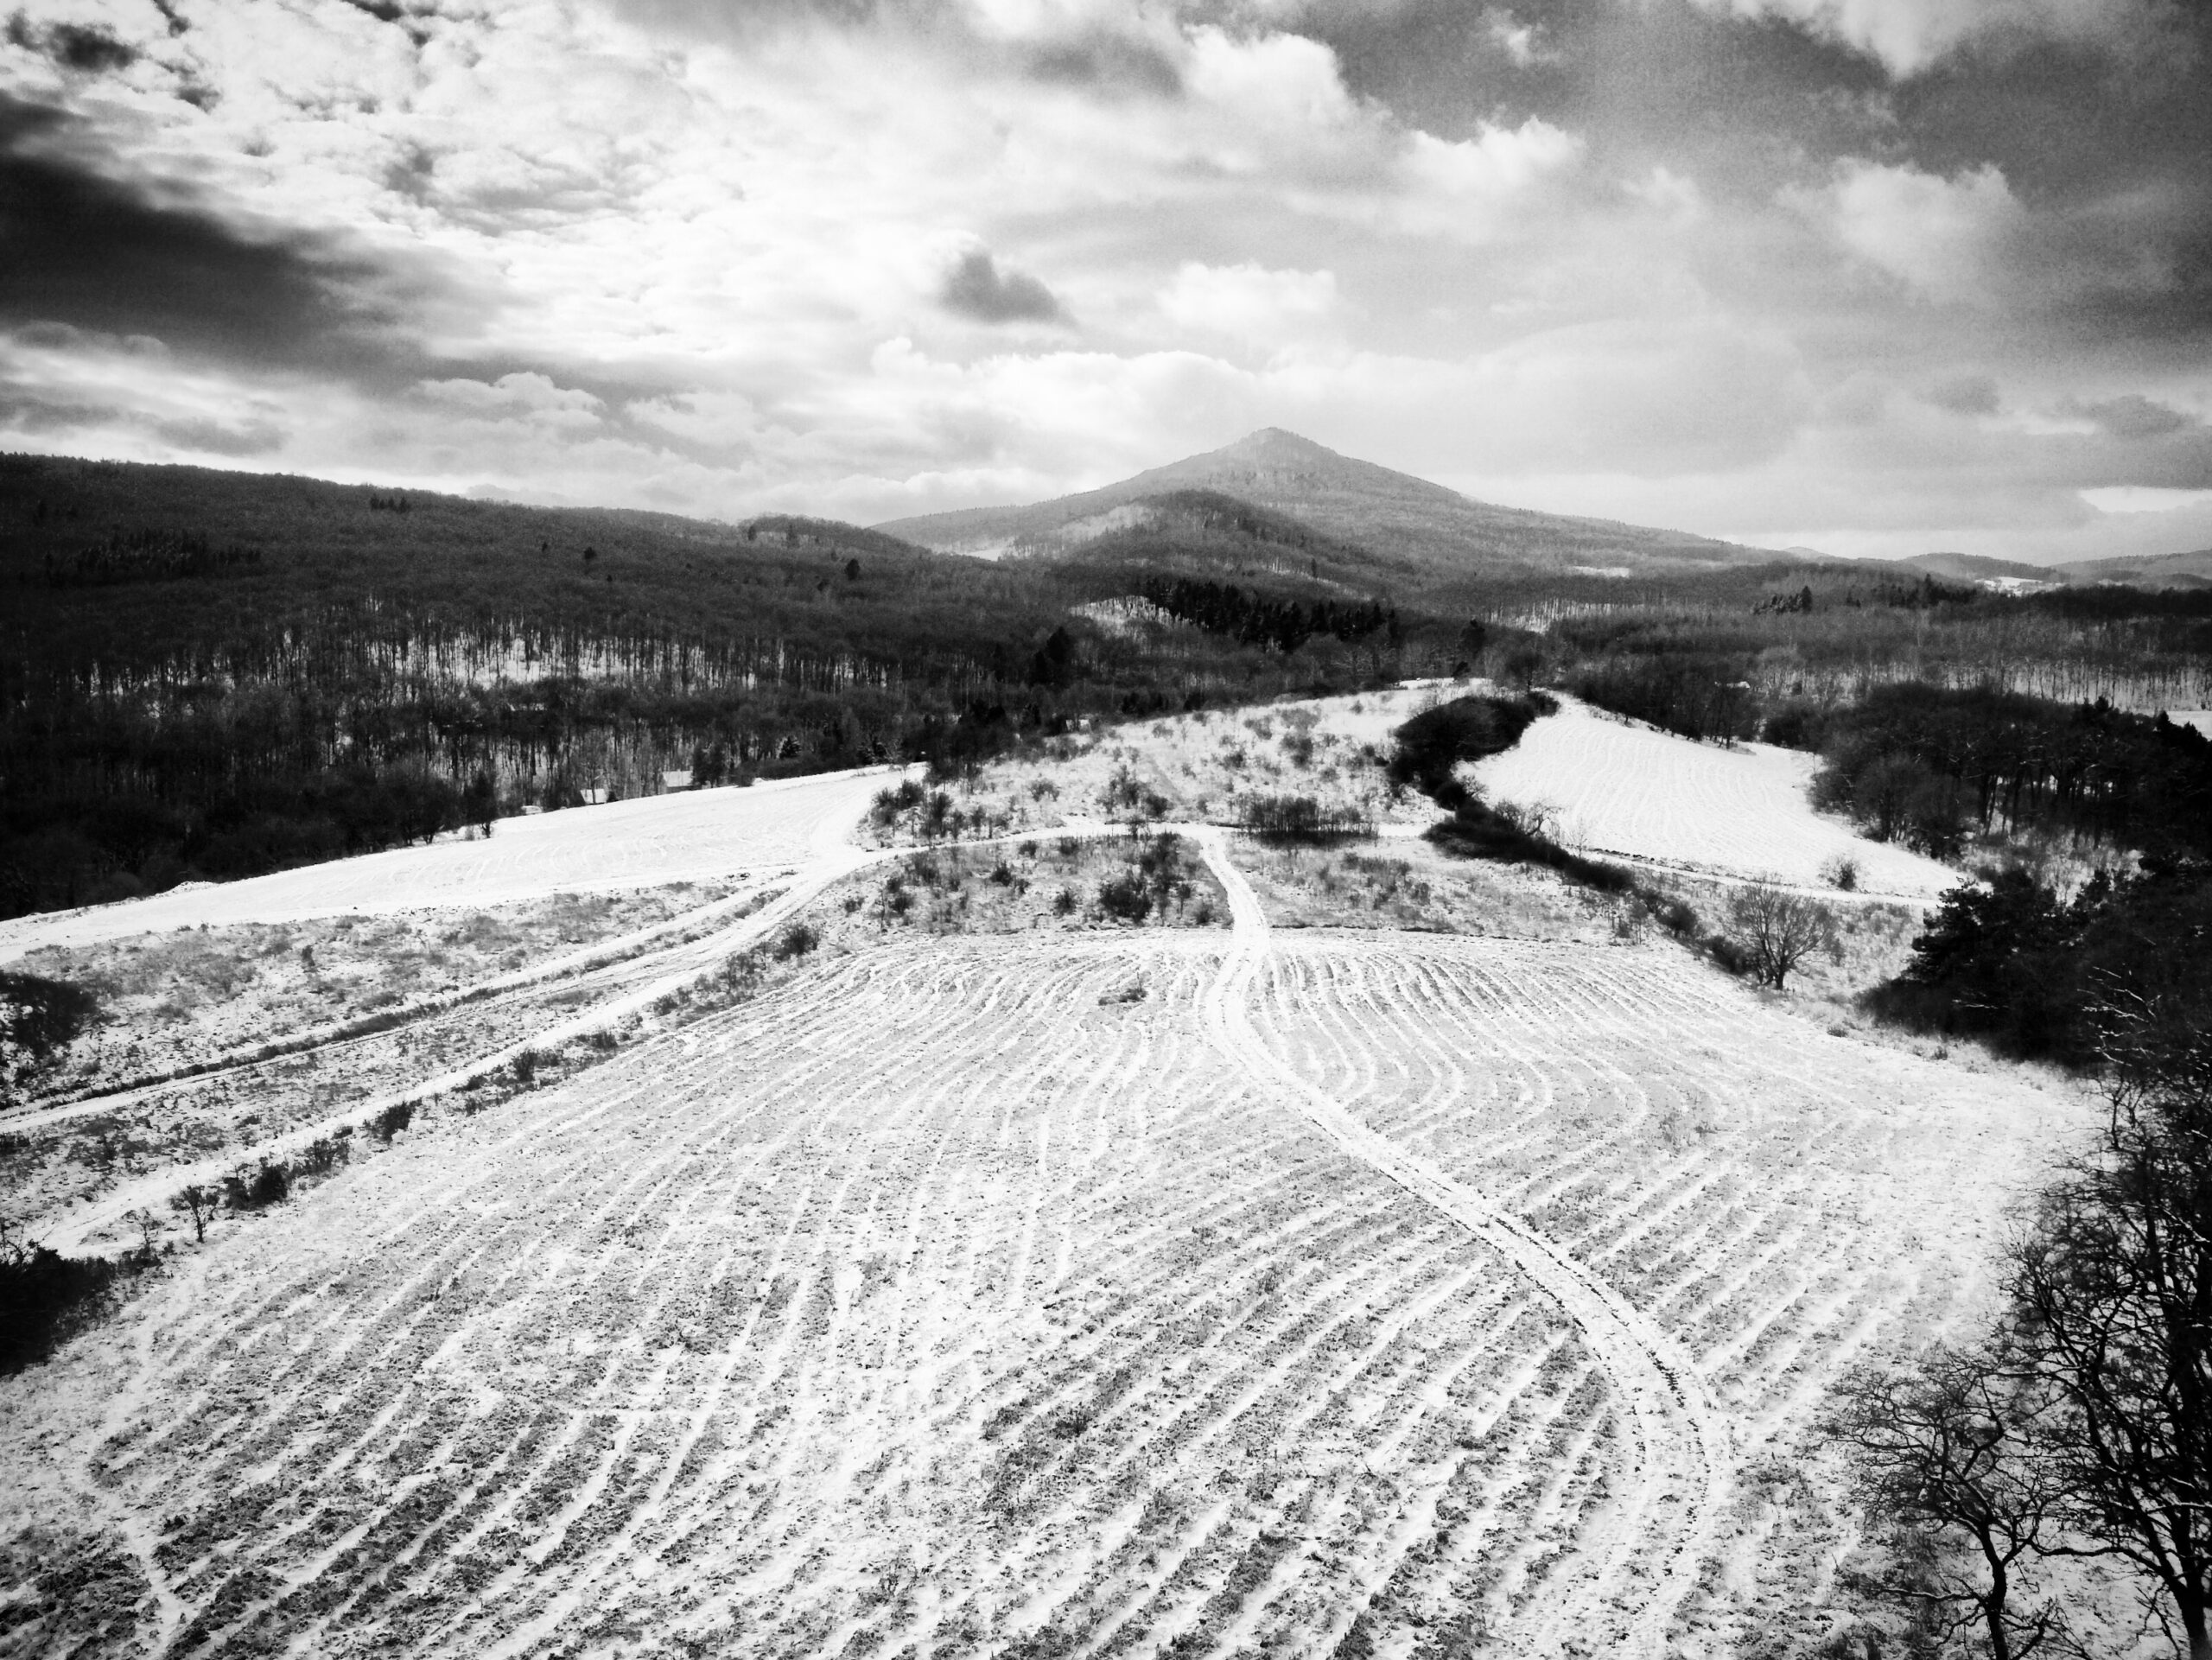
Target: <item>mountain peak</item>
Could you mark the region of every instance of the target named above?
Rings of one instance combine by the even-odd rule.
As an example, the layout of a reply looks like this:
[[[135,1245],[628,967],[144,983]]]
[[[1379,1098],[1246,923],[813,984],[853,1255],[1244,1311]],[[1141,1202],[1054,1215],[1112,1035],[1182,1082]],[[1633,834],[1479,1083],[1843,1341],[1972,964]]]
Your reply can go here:
[[[1226,461],[1239,461],[1249,464],[1278,465],[1320,461],[1341,461],[1346,458],[1311,440],[1281,428],[1266,426],[1212,453],[1213,457]]]
[[[1630,569],[1692,569],[1769,561],[1776,556],[1679,533],[1490,506],[1431,481],[1343,455],[1287,429],[1267,426],[1216,450],[1160,466],[1101,488],[1028,506],[966,510],[893,521],[879,529],[927,546],[987,556],[1057,553],[1090,544],[1116,512],[1119,528],[1147,502],[1186,492],[1211,493],[1286,516],[1326,535],[1368,549],[1389,563],[1452,576],[1542,568],[1625,575]]]

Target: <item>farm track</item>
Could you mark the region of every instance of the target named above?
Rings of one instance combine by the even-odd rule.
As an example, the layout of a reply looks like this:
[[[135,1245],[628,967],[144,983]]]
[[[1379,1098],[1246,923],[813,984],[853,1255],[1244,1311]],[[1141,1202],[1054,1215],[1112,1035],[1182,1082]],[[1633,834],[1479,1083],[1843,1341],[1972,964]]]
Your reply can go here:
[[[733,953],[756,944],[804,909],[826,888],[870,862],[869,855],[856,854],[817,863],[754,912],[702,937],[586,970],[558,989],[557,996],[590,999],[582,1012],[559,1013],[545,1004],[545,983],[536,980],[474,1006],[461,999],[448,1024],[497,1027],[501,1014],[520,1022],[521,1034],[507,1032],[485,1048],[468,1045],[467,1057],[417,1082],[346,1100],[342,1106],[244,1147],[230,1147],[201,1160],[169,1164],[121,1184],[41,1224],[41,1240],[64,1253],[80,1251],[122,1229],[130,1212],[145,1207],[158,1214],[170,1195],[188,1184],[213,1181],[251,1160],[285,1158],[344,1127],[358,1126],[385,1110],[452,1092],[492,1074],[526,1051],[552,1047],[613,1027],[710,973]],[[124,1097],[106,1097],[0,1123],[0,1128],[20,1132],[120,1108],[129,1100],[157,1100],[175,1085],[154,1085]],[[190,1085],[222,1082],[224,1072],[250,1074],[279,1062],[256,1061],[181,1081]],[[390,1034],[330,1045],[338,1052],[391,1040]]]
[[[1256,1034],[1246,1007],[1251,987],[1268,960],[1269,931],[1260,904],[1216,835],[1201,841],[1209,865],[1231,897],[1235,943],[1204,1003],[1204,1018],[1218,1040],[1341,1148],[1446,1216],[1510,1262],[1556,1303],[1602,1366],[1634,1425],[1626,1517],[1611,1534],[1609,1551],[1554,1612],[1542,1638],[1569,1631],[1619,1654],[1661,1653],[1669,1622],[1704,1565],[1703,1549],[1727,1496],[1730,1456],[1727,1433],[1690,1358],[1612,1287],[1545,1235],[1359,1119],[1284,1060]],[[1622,1626],[1611,1624],[1624,1601],[1637,1610]],[[1622,1580],[1637,1572],[1644,1581],[1625,1598]]]
[[[277,1039],[246,1043],[189,1065],[0,1110],[0,1132],[22,1133],[137,1104],[185,1084],[213,1083],[304,1054],[325,1055],[374,1043],[395,1032],[466,1008],[479,1020],[524,1002],[557,983],[560,993],[603,993],[731,949],[721,919],[738,912],[734,925],[742,925],[742,913],[793,872],[782,869],[743,881],[736,892],[625,935],[587,945],[552,959],[429,995],[370,1016],[295,1033]]]

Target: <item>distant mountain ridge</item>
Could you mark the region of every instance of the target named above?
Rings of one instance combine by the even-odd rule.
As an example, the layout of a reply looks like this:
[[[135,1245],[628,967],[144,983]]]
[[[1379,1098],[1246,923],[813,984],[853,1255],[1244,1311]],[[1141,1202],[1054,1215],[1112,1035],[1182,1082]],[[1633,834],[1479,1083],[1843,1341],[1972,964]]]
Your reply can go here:
[[[1440,485],[1335,452],[1293,433],[1269,427],[1224,448],[1150,469],[1101,488],[1036,503],[929,514],[888,521],[874,528],[926,547],[991,557],[1039,557],[1068,552],[1100,535],[1137,524],[1152,499],[1198,490],[1228,496],[1294,518],[1328,536],[1362,545],[1385,560],[1454,576],[1583,570],[1635,576],[1774,563],[1776,554],[1681,532],[1503,507],[1476,501]]]
[[[2189,586],[2212,585],[2212,548],[2163,556],[2125,557],[2077,562],[2061,567],[2073,582],[2125,583],[2134,586]]]
[[[2118,584],[2143,588],[2212,586],[2212,548],[2162,556],[2126,556],[2044,566],[1954,552],[1938,552],[1911,557],[1899,562],[1937,576],[1998,586],[2023,583],[2075,585]]]

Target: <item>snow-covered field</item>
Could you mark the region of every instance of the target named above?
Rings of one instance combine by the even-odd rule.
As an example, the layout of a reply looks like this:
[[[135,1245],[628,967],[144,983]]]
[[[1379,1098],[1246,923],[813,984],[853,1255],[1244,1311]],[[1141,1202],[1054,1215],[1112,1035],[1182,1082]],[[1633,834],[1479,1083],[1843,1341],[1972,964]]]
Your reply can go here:
[[[1713,1655],[1826,1633],[1851,1523],[1806,1438],[1828,1381],[1852,1358],[1910,1345],[1974,1312],[2005,1209],[2087,1113],[2079,1095],[2036,1077],[1832,1034],[1661,940],[1563,920],[1544,938],[1326,927],[1274,932],[1229,839],[1198,831],[1235,927],[1087,931],[1043,911],[1020,932],[971,937],[878,929],[840,837],[880,779],[716,844],[739,867],[804,862],[783,906],[813,894],[851,938],[732,1008],[635,1034],[560,1083],[426,1118],[285,1205],[219,1222],[107,1320],[0,1391],[0,1574],[60,1611],[9,1619],[24,1653],[109,1622],[84,1652],[497,1657],[584,1654],[1160,1656]],[[1766,827],[1697,862],[1793,870],[1792,818],[1769,787]],[[599,971],[633,1002],[672,972],[670,954]],[[1574,711],[1529,735],[1608,725]]]
[[[1929,897],[1960,882],[1960,872],[1902,848],[1859,837],[1844,821],[1814,813],[1805,794],[1818,757],[1758,743],[1730,748],[1694,741],[1595,710],[1564,696],[1559,714],[1533,722],[1515,748],[1476,765],[1472,773],[1484,792],[1493,799],[1552,808],[1561,838],[1589,849],[1720,875],[1773,877],[1798,885],[1822,885],[1824,865],[1840,856],[1857,862],[1861,892]]]
[[[0,923],[0,964],[46,945],[75,946],[177,927],[289,923],[347,913],[377,915],[439,907],[502,906],[552,895],[705,881],[823,858],[845,845],[868,801],[896,769],[873,769],[652,798],[499,821],[493,836],[477,841],[454,837],[234,882],[192,887],[144,899]]]

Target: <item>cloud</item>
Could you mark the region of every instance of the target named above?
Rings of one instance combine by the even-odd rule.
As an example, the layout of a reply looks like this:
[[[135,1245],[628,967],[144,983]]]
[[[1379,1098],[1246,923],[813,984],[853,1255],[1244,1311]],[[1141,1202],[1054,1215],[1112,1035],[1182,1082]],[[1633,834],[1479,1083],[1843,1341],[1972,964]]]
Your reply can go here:
[[[1958,301],[1994,297],[2009,252],[2026,228],[2027,216],[1999,169],[1988,164],[1948,178],[1913,169],[1853,160],[1842,164],[1829,191],[1820,203],[1836,237],[1851,252],[1933,300]]]
[[[1560,61],[1560,54],[1546,47],[1537,25],[1520,22],[1510,10],[1492,6],[1483,12],[1482,20],[1488,40],[1517,67],[1523,68]]]
[[[2179,489],[2134,487],[2085,489],[2080,493],[2084,500],[2101,512],[2123,514],[2174,513],[2190,509],[2212,508],[2212,488]]]
[[[1419,130],[1408,136],[1395,168],[1400,192],[1381,197],[1376,213],[1394,228],[1471,241],[1487,240],[1516,219],[1541,210],[1546,189],[1571,177],[1584,157],[1586,145],[1580,137],[1532,115],[1515,128],[1485,124],[1473,139],[1446,140]]]
[[[130,177],[73,115],[0,94],[0,232],[10,255],[0,265],[0,326],[39,322],[156,337],[176,349],[208,353],[240,363],[288,363],[365,372],[390,357],[413,355],[405,327],[410,316],[434,308],[438,284],[422,259],[380,257],[340,236],[220,213],[176,182]]]
[[[2001,48],[2026,41],[2050,41],[2100,50],[2139,61],[2171,38],[2178,8],[2164,0],[1694,0],[1707,10],[1739,17],[1780,19],[1876,60],[1894,77],[1921,73],[1966,47]]]
[[[992,324],[1027,321],[1052,322],[1065,321],[1064,309],[1048,288],[1034,277],[1010,269],[1001,272],[988,251],[974,248],[960,255],[944,278],[939,292],[939,302],[948,309],[978,321]]]
[[[1996,380],[1986,374],[1959,375],[1938,384],[1925,393],[1926,401],[1940,408],[1961,416],[1978,417],[1995,415],[2001,405]]]
[[[597,429],[602,423],[604,401],[587,390],[561,386],[542,373],[512,371],[492,380],[456,378],[423,381],[416,389],[419,397],[427,402],[474,417],[519,419],[543,428],[575,431]]]
[[[234,458],[270,455],[283,448],[288,435],[283,428],[274,423],[264,422],[234,424],[207,417],[193,417],[152,423],[151,430],[159,439],[181,451]]]
[[[241,390],[233,379],[179,359],[160,341],[149,337],[104,334],[57,323],[40,323],[0,333],[0,431],[48,447],[162,460],[235,459],[275,454],[288,442],[289,429],[282,402]]]
[[[1025,70],[1039,80],[1116,93],[1136,93],[1164,98],[1177,96],[1183,89],[1183,75],[1173,54],[1154,42],[1098,30],[1072,39],[1036,45],[1021,54]]]
[[[1186,261],[1159,297],[1161,313],[1177,327],[1263,346],[1275,345],[1307,333],[1332,318],[1339,305],[1336,277],[1332,271],[1274,270],[1249,263],[1219,267]]]
[[[2084,417],[2104,432],[2121,440],[2158,439],[2190,431],[2206,432],[2205,423],[2191,415],[2139,394],[2129,394],[2094,403],[2069,400],[2063,407],[2063,412]]]
[[[2030,208],[1999,167],[1988,162],[1947,175],[1853,157],[1838,162],[1824,188],[1783,190],[1781,201],[1815,223],[1855,259],[1897,281],[1916,300],[2018,317],[2045,311],[2070,328],[2203,332],[2203,291],[2212,271],[2191,271],[2187,243],[2201,233],[2188,213],[2162,213],[2148,193],[2115,193]]]
[[[105,28],[64,21],[35,30],[20,10],[10,16],[4,30],[7,41],[20,49],[40,52],[64,68],[83,73],[94,74],[126,69],[138,59],[139,52]]]

